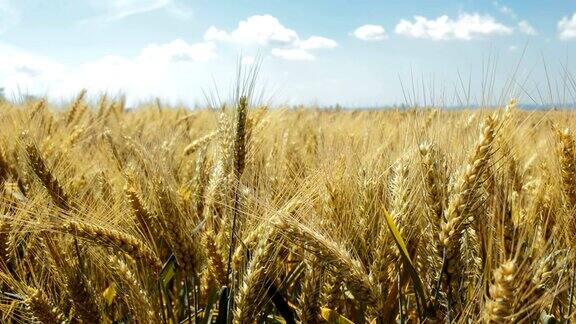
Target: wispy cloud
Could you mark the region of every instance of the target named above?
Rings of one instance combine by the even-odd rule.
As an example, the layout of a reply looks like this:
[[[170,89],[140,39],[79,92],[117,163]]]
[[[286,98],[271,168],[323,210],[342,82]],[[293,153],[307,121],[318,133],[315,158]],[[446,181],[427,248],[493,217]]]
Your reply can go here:
[[[503,4],[498,1],[493,1],[493,5],[504,15],[516,20],[518,19],[518,17],[515,11],[510,7]]]
[[[527,21],[525,20],[521,20],[523,21],[518,22],[518,28],[521,33],[531,36],[535,36],[538,35],[538,31]]]
[[[190,8],[174,0],[92,0],[88,3],[97,13],[92,17],[79,21],[80,24],[85,25],[100,25],[117,21],[134,16],[151,12],[162,10],[179,17],[187,17],[191,15],[192,11]]]
[[[535,27],[530,24],[527,20],[522,20],[518,21],[520,18],[516,12],[510,7],[498,1],[493,1],[493,5],[498,9],[500,13],[517,21],[518,31],[523,34],[531,36],[536,36],[539,34]]]
[[[139,60],[153,64],[164,64],[176,62],[208,61],[216,57],[215,48],[215,44],[212,42],[203,42],[190,44],[180,38],[165,44],[151,44],[144,48],[138,58]]]
[[[559,34],[559,38],[562,40],[569,40],[576,39],[576,13],[574,13],[571,18],[567,17],[563,17],[558,23],[557,25]]]
[[[305,50],[296,48],[294,49],[288,49],[274,48],[271,52],[272,55],[286,60],[301,61],[310,61],[315,59],[315,56]]]
[[[296,31],[283,25],[275,16],[267,15],[257,15],[251,16],[239,22],[238,26],[233,31],[227,31],[214,26],[209,27],[204,36],[204,40],[209,41],[225,42],[237,44],[244,46],[274,46],[275,48],[271,50],[271,54],[276,57],[288,60],[314,60],[315,56],[311,51],[323,49],[331,49],[337,47],[338,43],[332,39],[320,36],[311,36],[303,40]]]
[[[435,19],[431,19],[421,16],[415,16],[413,21],[403,19],[395,26],[395,33],[413,38],[428,39],[437,41],[444,40],[469,40],[483,36],[485,37],[499,35],[511,35],[514,29],[496,21],[493,17],[486,15],[464,13],[459,15],[457,19],[453,19],[446,15],[441,16]]]
[[[327,49],[331,49],[337,47],[338,43],[331,39],[325,37],[317,36],[312,36],[307,39],[300,41],[296,42],[297,47],[304,50]]]
[[[359,27],[354,30],[353,35],[357,38],[361,40],[368,41],[379,41],[384,40],[388,38],[388,36],[383,26],[379,25],[367,24]]]

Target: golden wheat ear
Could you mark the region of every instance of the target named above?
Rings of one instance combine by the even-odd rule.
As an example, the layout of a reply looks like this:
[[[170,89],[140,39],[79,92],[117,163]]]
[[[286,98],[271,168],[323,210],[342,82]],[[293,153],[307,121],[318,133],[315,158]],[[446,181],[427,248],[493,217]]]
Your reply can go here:
[[[82,105],[84,99],[87,93],[87,89],[82,89],[77,96],[71,105],[67,113],[66,118],[66,124],[69,125],[73,123],[73,122],[77,117]]]
[[[306,268],[304,277],[304,281],[302,285],[302,291],[299,297],[299,316],[301,321],[307,323],[321,323],[321,294],[325,275],[324,266],[319,263],[315,258],[306,261]]]
[[[100,308],[96,300],[98,296],[95,293],[91,283],[87,277],[78,269],[69,269],[69,273],[67,275],[66,289],[75,311],[75,317],[87,323],[99,323],[102,319]]]
[[[514,260],[510,260],[501,264],[493,273],[493,281],[489,288],[489,297],[484,310],[487,323],[501,323],[515,320],[511,316],[515,312],[513,303],[513,294],[515,293],[516,275],[517,267]]]
[[[323,264],[330,265],[327,271],[329,271],[337,277],[342,278],[345,282],[347,287],[357,300],[365,305],[371,305],[376,298],[371,279],[359,260],[355,258],[342,246],[319,233],[288,217],[281,217],[272,221],[278,229],[292,240],[301,244],[305,244],[317,257]]]
[[[270,267],[276,264],[273,260],[273,256],[277,253],[277,249],[274,243],[275,237],[264,236],[260,241],[256,249],[244,275],[238,291],[236,295],[234,317],[234,323],[250,323],[256,320],[259,313],[268,301],[268,297],[266,293],[270,285],[272,285],[274,279],[270,275],[275,273]]]
[[[28,143],[26,146],[26,150],[31,168],[50,195],[55,205],[65,210],[71,209],[71,202],[66,192],[54,175],[48,168],[44,159],[35,145]]]
[[[142,310],[142,314],[138,313],[134,314],[139,320],[156,322],[160,321],[157,310],[159,309],[158,301],[152,301],[149,292],[145,290],[145,289],[126,263],[116,256],[109,256],[110,266],[116,273],[120,279],[121,284],[125,285],[135,300],[133,303],[137,306],[145,306]]]
[[[214,131],[201,137],[197,139],[184,148],[184,154],[186,155],[190,155],[194,153],[199,149],[203,147],[209,143],[218,133],[218,131]]]
[[[32,316],[41,323],[64,323],[66,318],[59,308],[53,304],[43,292],[35,288],[29,287],[24,302]]]
[[[0,146],[0,186],[3,185],[4,181],[7,181],[9,176],[10,170],[10,165],[6,158],[4,153],[4,149]]]
[[[560,163],[561,171],[562,187],[567,200],[570,207],[576,207],[576,148],[574,136],[571,130],[567,128],[561,131],[557,131],[557,135],[559,144],[559,152],[558,154]]]
[[[162,266],[160,261],[154,252],[142,242],[135,237],[115,230],[105,228],[100,226],[88,224],[84,224],[74,221],[66,221],[56,228],[56,229],[101,245],[111,247],[119,250],[142,262],[146,267],[150,267],[154,273],[159,273]]]
[[[193,274],[199,273],[204,262],[204,247],[197,243],[200,241],[195,239],[197,233],[193,233],[188,226],[189,222],[186,218],[177,202],[176,196],[172,189],[168,187],[161,181],[154,182],[154,191],[157,197],[159,205],[159,221],[161,225],[162,232],[169,244],[179,266],[188,273]]]
[[[442,248],[443,258],[445,263],[444,272],[449,282],[450,297],[454,303],[454,307],[461,308],[460,299],[457,293],[462,277],[462,270],[466,260],[462,259],[460,253],[460,243],[468,227],[471,223],[469,219],[474,217],[474,208],[481,200],[478,193],[492,155],[492,147],[496,134],[497,121],[495,117],[487,116],[484,121],[479,139],[469,158],[468,163],[456,183],[454,191],[450,197],[445,219],[441,224],[441,228],[439,238]]]
[[[146,206],[142,198],[136,191],[134,187],[129,185],[125,185],[124,190],[125,196],[132,209],[132,211],[141,232],[148,240],[152,244],[156,245],[156,235],[161,235],[162,231],[159,224],[157,219],[152,213]]]
[[[421,163],[424,176],[424,190],[425,202],[431,213],[429,214],[432,216],[431,223],[434,227],[439,230],[439,226],[444,216],[444,210],[447,204],[447,200],[448,194],[447,190],[448,183],[448,179],[446,163],[444,155],[440,153],[438,147],[430,143],[422,143],[419,147],[420,155],[422,159]]]

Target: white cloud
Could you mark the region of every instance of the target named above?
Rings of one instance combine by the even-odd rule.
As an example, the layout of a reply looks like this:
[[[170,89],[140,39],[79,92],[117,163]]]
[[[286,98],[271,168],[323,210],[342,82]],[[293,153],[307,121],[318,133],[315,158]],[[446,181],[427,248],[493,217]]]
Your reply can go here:
[[[574,13],[571,18],[565,17],[562,18],[558,23],[557,28],[558,26],[559,38],[562,40],[568,40],[575,39],[576,37],[576,13]]]
[[[513,29],[496,21],[493,17],[486,15],[464,13],[459,15],[457,19],[453,19],[445,15],[439,17],[435,19],[431,19],[421,16],[415,16],[413,22],[403,19],[395,26],[395,33],[414,38],[430,39],[435,40],[448,40],[452,39],[469,40],[482,36],[505,35],[513,34]]]
[[[312,60],[316,58],[310,51],[325,49],[332,49],[338,46],[337,41],[321,36],[312,36],[302,40],[295,30],[285,27],[275,16],[267,15],[257,15],[251,16],[239,22],[238,26],[233,31],[227,31],[214,26],[209,27],[204,35],[204,41],[211,41],[226,42],[246,46],[275,46],[271,51],[272,56],[288,60]]]
[[[272,55],[286,60],[301,61],[310,61],[315,59],[315,56],[307,51],[302,49],[294,48],[288,49],[274,48],[271,52]]]
[[[180,39],[164,44],[151,44],[145,47],[136,58],[129,59],[118,56],[106,56],[98,60],[82,64],[78,71],[73,71],[70,79],[77,79],[75,82],[83,87],[103,91],[114,89],[120,89],[146,96],[157,91],[159,87],[170,79],[169,75],[174,72],[178,75],[194,66],[216,58],[215,44],[211,42],[205,42],[190,44]]]
[[[527,35],[534,36],[538,35],[538,33],[536,29],[528,22],[525,20],[523,20],[518,23],[518,27],[520,32]]]
[[[383,40],[388,38],[387,34],[383,26],[377,25],[368,24],[359,27],[354,30],[353,35],[359,39],[366,41],[378,41]]]
[[[30,92],[39,93],[45,92],[47,88],[52,86],[55,82],[62,82],[65,78],[65,69],[63,65],[51,59],[37,55],[31,54],[16,47],[4,43],[0,43],[0,76],[1,86],[5,88],[8,95],[13,94],[17,94]]]
[[[129,17],[154,11],[163,10],[179,17],[188,17],[191,13],[191,9],[184,5],[173,0],[90,0],[89,3],[91,7],[100,13],[95,16],[80,21],[80,23],[85,25],[104,24],[124,19]]]
[[[203,38],[207,41],[228,41],[247,45],[254,44],[260,45],[277,44],[289,44],[298,40],[298,35],[294,30],[284,27],[275,16],[268,15],[254,15],[239,23],[237,28],[231,32],[227,32],[212,25],[206,32]]]
[[[140,60],[155,63],[172,63],[198,61],[207,61],[216,57],[215,46],[214,42],[205,42],[190,44],[180,39],[177,39],[169,43],[160,45],[152,44],[143,49],[138,58]]]
[[[0,43],[0,84],[5,87],[8,94],[17,94],[21,92],[37,94],[47,94],[53,97],[69,97],[82,88],[86,88],[95,93],[100,91],[109,92],[125,91],[129,95],[140,98],[144,98],[173,91],[174,80],[183,78],[188,74],[193,73],[207,61],[214,59],[217,55],[215,51],[215,44],[211,42],[205,42],[189,44],[185,41],[178,39],[165,44],[151,44],[142,49],[136,57],[132,58],[110,55],[92,61],[86,62],[75,67],[66,65],[46,57],[31,54],[19,48]]]
[[[209,41],[230,41],[230,37],[228,33],[226,31],[218,29],[218,28],[214,26],[210,26],[204,35],[204,40]]]
[[[299,41],[297,44],[298,48],[305,50],[324,49],[330,49],[334,48],[338,46],[337,42],[331,39],[319,36],[312,36],[307,39],[302,41]]]

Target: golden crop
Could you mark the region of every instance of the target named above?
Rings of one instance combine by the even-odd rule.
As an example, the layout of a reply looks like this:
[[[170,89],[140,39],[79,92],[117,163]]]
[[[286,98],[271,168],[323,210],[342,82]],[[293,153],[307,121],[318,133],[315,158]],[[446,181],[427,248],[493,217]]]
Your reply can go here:
[[[87,105],[83,91],[69,107],[56,108],[43,101],[0,105],[0,312],[2,322],[147,323],[248,323],[445,322],[509,322],[562,320],[575,317],[574,287],[576,272],[576,183],[575,112],[559,110],[524,111],[513,102],[500,109],[449,110],[437,109],[384,110],[336,110],[251,107],[245,97],[222,109],[189,110],[152,104],[128,110],[121,100],[102,99],[93,107]]]

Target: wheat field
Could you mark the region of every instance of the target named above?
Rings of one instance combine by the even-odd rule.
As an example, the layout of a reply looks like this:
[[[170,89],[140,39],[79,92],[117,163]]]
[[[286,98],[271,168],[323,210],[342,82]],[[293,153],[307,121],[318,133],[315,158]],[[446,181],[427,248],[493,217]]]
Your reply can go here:
[[[508,105],[487,109],[326,110],[307,108],[269,108],[250,103],[245,96],[220,108],[191,110],[180,107],[164,107],[159,101],[128,110],[121,98],[103,97],[91,104],[82,91],[72,103],[59,108],[44,100],[0,104],[0,302],[2,322],[31,323],[376,323],[519,322],[552,323],[575,318],[574,282],[576,274],[576,185],[575,112],[563,109],[526,111],[513,100]]]

